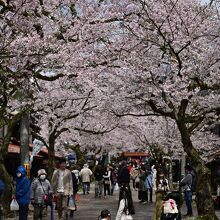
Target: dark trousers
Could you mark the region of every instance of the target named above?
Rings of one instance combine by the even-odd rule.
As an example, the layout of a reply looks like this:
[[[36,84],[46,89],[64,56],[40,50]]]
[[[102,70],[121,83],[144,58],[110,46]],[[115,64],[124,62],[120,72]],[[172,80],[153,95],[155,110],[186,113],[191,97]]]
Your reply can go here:
[[[90,182],[83,182],[83,194],[84,194],[90,191]]]
[[[19,204],[19,220],[27,220],[28,218],[28,205],[23,205]]]
[[[107,191],[109,196],[110,194],[110,184],[105,184],[104,182],[104,196],[106,196],[106,193]]]
[[[148,189],[147,190],[147,195],[146,193],[147,197],[147,201],[150,200],[148,201],[152,202],[152,192],[153,192],[152,188]],[[148,195],[149,194],[150,194],[150,199]],[[149,198],[149,199],[148,200],[148,198]],[[149,193],[148,193],[148,192],[149,192]]]
[[[34,220],[44,219],[43,218],[45,217],[46,219],[47,214],[47,210],[46,206],[43,205],[45,204],[35,204],[34,207]]]
[[[96,181],[95,186],[95,197],[101,197],[102,196],[103,186],[103,180],[99,180],[101,181]]]
[[[147,191],[140,191],[139,189],[138,194],[138,199],[142,201],[142,202],[147,201]]]
[[[191,206],[192,200],[192,192],[190,191],[186,191],[184,192],[185,194],[185,198],[187,209],[187,213],[188,215],[192,215],[192,204]]]
[[[133,185],[133,189],[136,189],[135,179],[132,180]]]
[[[112,182],[111,185],[111,195],[113,195],[116,183]]]
[[[67,219],[68,210],[67,209],[68,196],[67,196],[62,193],[58,193],[57,196],[57,203],[56,203],[58,214],[59,220],[60,218]]]

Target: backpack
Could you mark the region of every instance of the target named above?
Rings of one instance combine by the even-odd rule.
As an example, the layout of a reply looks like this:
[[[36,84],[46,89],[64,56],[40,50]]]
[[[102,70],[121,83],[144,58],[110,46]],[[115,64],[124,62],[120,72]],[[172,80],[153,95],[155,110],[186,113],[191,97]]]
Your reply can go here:
[[[5,190],[5,186],[4,182],[0,179],[0,192],[3,192]]]

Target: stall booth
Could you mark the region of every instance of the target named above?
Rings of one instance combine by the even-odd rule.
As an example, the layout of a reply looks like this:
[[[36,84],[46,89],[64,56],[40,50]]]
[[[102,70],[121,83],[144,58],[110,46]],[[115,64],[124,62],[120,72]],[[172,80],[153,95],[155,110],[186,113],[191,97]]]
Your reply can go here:
[[[140,164],[140,163],[145,161],[149,158],[150,154],[146,152],[123,152],[121,155],[121,159],[124,160],[126,160],[128,162],[134,162],[134,161],[138,163],[136,164]]]
[[[20,146],[15,144],[10,143],[8,147],[8,153],[6,158],[5,159],[5,165],[7,170],[9,174],[13,177],[15,176],[17,167],[20,165]],[[46,147],[43,147],[39,153],[35,156],[30,170],[30,177],[31,179],[37,176],[37,171],[42,168],[47,170],[48,166],[48,151]],[[32,150],[33,146],[31,145],[29,145],[29,155],[31,155]],[[58,159],[61,157],[57,151],[55,154],[55,158]]]

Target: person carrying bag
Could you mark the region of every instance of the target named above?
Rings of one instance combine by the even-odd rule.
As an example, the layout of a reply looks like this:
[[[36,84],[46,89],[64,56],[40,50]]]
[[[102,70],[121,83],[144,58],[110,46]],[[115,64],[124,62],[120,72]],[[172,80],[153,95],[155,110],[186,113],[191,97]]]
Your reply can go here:
[[[135,211],[132,198],[131,191],[129,186],[126,186],[122,185],[120,189],[119,200],[118,210],[117,212],[116,219],[114,220],[133,220],[133,216],[131,216],[135,214]]]
[[[10,205],[10,210],[13,211],[18,211],[19,210],[19,206],[16,200],[17,199],[12,199],[12,201]]]
[[[47,174],[45,170],[44,169],[40,169],[38,172],[38,178],[37,178],[32,182],[31,187],[31,202],[34,207],[34,220],[42,219],[47,216],[47,208],[48,206],[52,207],[52,203],[53,197],[49,180],[46,179]]]
[[[28,209],[30,201],[30,181],[27,177],[26,174],[26,170],[23,166],[19,166],[16,171],[16,179],[15,177],[16,186],[15,195],[12,196],[13,199],[17,199],[16,200],[19,205],[19,220],[27,220],[28,218]]]

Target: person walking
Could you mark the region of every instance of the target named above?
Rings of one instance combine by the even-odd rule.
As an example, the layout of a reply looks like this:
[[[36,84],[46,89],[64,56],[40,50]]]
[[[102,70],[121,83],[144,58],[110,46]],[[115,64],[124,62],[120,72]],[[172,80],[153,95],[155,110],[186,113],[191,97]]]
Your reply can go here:
[[[79,184],[79,172],[80,174],[79,167],[78,166],[73,164],[71,167],[72,173],[74,173],[78,181],[78,186]]]
[[[58,216],[60,220],[67,219],[68,217],[67,208],[69,199],[73,194],[73,190],[72,175],[70,171],[71,170],[66,169],[66,160],[64,159],[60,159],[59,164],[59,169],[55,170],[52,177],[51,183],[52,189],[56,197],[57,201],[57,206]]]
[[[34,208],[34,220],[42,219],[45,217],[47,220],[47,211],[48,199],[51,195],[52,193],[51,186],[49,180],[46,179],[47,175],[46,171],[44,169],[40,169],[39,171],[38,169],[38,177],[35,179],[33,181],[31,185],[31,204],[33,204]]]
[[[107,192],[109,196],[110,195],[111,181],[110,179],[111,175],[111,171],[109,165],[106,167],[103,177],[104,179],[104,198],[106,198]]]
[[[74,211],[76,211],[76,195],[79,189],[79,184],[78,184],[79,182],[77,177],[74,171],[74,170],[71,171],[72,175],[73,191],[73,196],[72,198],[74,202],[75,208],[75,210],[71,210],[70,211],[70,219],[73,219],[74,213]]]
[[[103,178],[104,172],[103,168],[101,164],[98,164],[96,168],[94,173],[95,181],[96,181],[95,184],[95,198],[99,197],[100,198],[101,198],[103,189],[104,177]]]
[[[129,186],[130,180],[130,173],[127,167],[127,165],[126,161],[122,161],[121,165],[118,171],[118,182],[119,186],[125,185],[123,186]]]
[[[117,170],[115,168],[111,167],[111,175],[110,179],[111,183],[111,192],[110,194],[112,197],[117,183]]]
[[[129,186],[124,186],[123,184],[120,188],[119,198],[118,209],[116,217],[116,220],[131,220],[134,218],[131,216],[135,214],[135,211],[133,203],[131,191]]]
[[[131,169],[130,173],[133,185],[133,189],[136,190],[136,183],[135,185],[136,181],[135,181],[137,177],[139,174],[139,173],[136,166],[134,164],[133,167]]]
[[[30,201],[30,181],[27,177],[26,174],[26,170],[23,166],[19,166],[16,171],[16,176],[15,180],[16,184],[16,189],[15,196],[12,197],[15,199],[16,199],[19,205],[19,220],[27,220],[28,216],[28,209]]]
[[[145,182],[145,183],[147,190],[146,198],[148,202],[148,197],[149,199],[149,201],[152,202],[153,185],[153,177],[151,171],[147,171],[147,176]],[[149,196],[148,195],[149,193]]]
[[[183,186],[184,193],[185,197],[185,199],[187,210],[187,214],[184,216],[191,216],[193,215],[192,208],[192,192],[191,187],[192,189],[192,183],[193,181],[191,171],[192,173],[192,167],[190,165],[186,165],[185,167],[186,175],[181,181],[180,185]]]
[[[81,178],[83,186],[83,195],[87,194],[85,193],[89,194],[90,189],[90,185],[91,177],[93,173],[92,172],[89,168],[87,164],[84,164],[83,168],[80,172],[79,174]]]
[[[152,165],[151,169],[152,173],[152,176],[153,190],[155,192],[157,188],[156,184],[157,186],[156,182],[157,184],[157,170],[155,166],[156,165]]]
[[[145,204],[147,201],[147,190],[145,182],[147,175],[145,166],[142,166],[140,171],[139,178],[140,179],[139,183],[138,194],[138,199],[141,201],[139,202]]]
[[[140,178],[140,174],[141,170],[138,166],[136,170],[137,170],[137,177],[135,179],[135,190],[137,191],[139,188]]]

